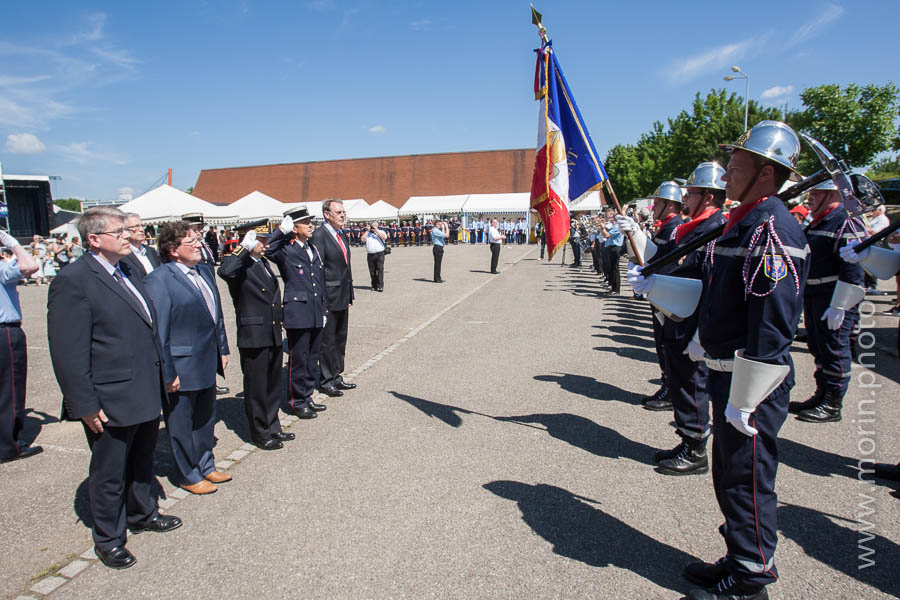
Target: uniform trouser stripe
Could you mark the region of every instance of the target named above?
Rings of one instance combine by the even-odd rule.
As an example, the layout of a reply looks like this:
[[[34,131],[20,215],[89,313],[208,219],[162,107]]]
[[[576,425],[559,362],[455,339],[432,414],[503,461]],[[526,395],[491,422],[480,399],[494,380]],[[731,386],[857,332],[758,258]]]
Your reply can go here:
[[[854,309],[846,311],[845,318],[840,328],[836,330],[829,329],[822,316],[830,304],[830,294],[815,294],[804,297],[804,320],[807,331],[807,346],[814,359],[816,366],[815,379],[818,387],[829,390],[841,396],[845,394],[849,386],[851,371],[850,334],[858,318],[858,311]]]
[[[680,345],[667,341],[663,345],[666,380],[673,408],[676,427],[680,435],[701,440],[707,438],[710,432],[709,417],[709,398],[706,392],[706,380],[708,369],[705,363],[699,364],[692,361],[682,351]]]

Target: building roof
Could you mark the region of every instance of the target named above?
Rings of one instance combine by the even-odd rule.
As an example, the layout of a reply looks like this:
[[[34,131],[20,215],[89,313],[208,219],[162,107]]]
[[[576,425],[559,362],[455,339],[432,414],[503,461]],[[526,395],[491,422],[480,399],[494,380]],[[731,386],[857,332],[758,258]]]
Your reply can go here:
[[[396,207],[403,205],[412,196],[424,196],[487,193],[530,192],[535,150],[525,149],[396,156],[213,169],[202,170],[193,191],[196,196],[217,204],[228,204],[256,190],[286,203],[315,202],[328,198],[363,198],[372,203],[381,199]]]

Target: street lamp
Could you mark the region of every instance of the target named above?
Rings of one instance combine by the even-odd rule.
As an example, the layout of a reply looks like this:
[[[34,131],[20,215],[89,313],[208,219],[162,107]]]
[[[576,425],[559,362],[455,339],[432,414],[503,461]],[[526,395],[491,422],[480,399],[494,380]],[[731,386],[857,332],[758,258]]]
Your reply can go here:
[[[746,73],[742,71],[740,67],[735,65],[731,67],[732,71],[739,75],[728,75],[723,78],[725,82],[741,78],[745,79],[745,122],[744,120],[745,132],[748,128],[749,102],[749,77]]]

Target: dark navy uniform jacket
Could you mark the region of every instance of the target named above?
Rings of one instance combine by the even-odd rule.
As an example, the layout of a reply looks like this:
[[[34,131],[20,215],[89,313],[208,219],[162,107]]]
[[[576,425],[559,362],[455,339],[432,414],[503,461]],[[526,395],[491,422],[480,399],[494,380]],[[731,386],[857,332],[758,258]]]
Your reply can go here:
[[[668,317],[663,326],[663,338],[669,343],[674,343],[679,350],[684,350],[697,329],[699,318],[699,311],[695,311],[692,315],[681,321],[676,321]],[[706,289],[705,279],[703,275],[703,265],[706,255],[706,245],[683,258],[666,271],[666,275],[702,280]],[[684,246],[709,233],[726,222],[721,210],[717,210],[704,220],[678,242],[678,246]],[[671,251],[677,246],[673,239],[664,250]]]
[[[279,228],[270,237],[266,255],[278,266],[284,285],[283,308],[284,328],[294,329],[320,328],[324,326],[325,306],[325,291],[324,268],[320,254],[308,239],[307,245],[314,253],[311,261],[308,253],[290,234],[285,235]]]
[[[850,284],[863,285],[864,274],[861,265],[848,263],[840,259],[839,250],[851,240],[861,240],[865,238],[865,228],[859,220],[851,218],[842,205],[838,205],[819,221],[809,225],[805,231],[811,252],[809,273],[805,293],[806,297],[824,295],[830,299],[838,279]]]
[[[680,225],[684,223],[684,221],[680,214],[676,213],[669,218],[651,238],[653,242],[658,248],[654,257],[662,256],[675,248],[674,235],[675,229]],[[659,269],[658,273],[666,275],[670,275],[674,267],[670,265]]]
[[[233,253],[224,257],[218,270],[218,275],[227,282],[235,308],[237,327],[237,347],[242,348],[262,348],[282,345],[282,304],[279,282],[263,259],[257,260],[240,244]]]
[[[809,248],[802,228],[777,196],[769,196],[758,204],[727,232],[708,247],[708,258],[705,265],[707,291],[702,295],[698,312],[700,341],[707,354],[717,359],[733,359],[736,350],[743,349],[746,359],[773,364],[792,365],[789,352],[802,310],[802,296],[809,266],[808,260]],[[786,382],[793,385],[793,375]]]

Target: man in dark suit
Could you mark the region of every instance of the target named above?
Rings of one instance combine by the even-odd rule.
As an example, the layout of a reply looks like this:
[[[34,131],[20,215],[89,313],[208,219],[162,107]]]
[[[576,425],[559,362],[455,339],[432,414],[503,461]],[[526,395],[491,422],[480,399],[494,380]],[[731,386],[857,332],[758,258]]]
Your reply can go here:
[[[218,261],[219,259],[218,253],[219,245],[218,235],[215,227],[210,225],[204,236],[204,241],[206,245],[210,250],[214,261]]]
[[[325,406],[314,402],[311,398],[315,388],[315,368],[319,359],[325,321],[325,287],[324,268],[320,252],[309,242],[314,230],[307,208],[302,208],[288,213],[279,227],[270,238],[267,253],[278,266],[285,286],[283,303],[284,321],[290,353],[289,370],[291,408],[299,418],[315,418],[318,412],[325,410]]]
[[[281,397],[282,351],[282,303],[278,281],[264,256],[265,246],[258,240],[252,224],[243,227],[244,239],[233,253],[223,257],[217,274],[227,282],[234,305],[237,324],[237,341],[244,384],[244,406],[253,441],[260,449],[269,450],[283,448],[283,441],[295,439],[294,433],[282,432],[278,415]]]
[[[192,224],[200,239],[201,262],[210,268],[213,272],[216,265],[216,254],[204,239],[201,233],[204,225],[204,218],[202,213],[189,213],[182,216],[182,220]],[[229,394],[230,390],[227,386],[220,386],[216,383],[215,390],[217,395]]]
[[[196,495],[216,492],[218,484],[231,480],[232,476],[217,471],[214,464],[215,378],[217,371],[223,376],[229,354],[220,299],[212,270],[201,262],[201,235],[190,223],[183,221],[160,226],[158,240],[162,265],[145,278],[145,287],[157,310],[164,379],[168,396],[163,405],[163,412],[174,458],[182,479],[181,487]]]
[[[126,527],[135,530],[168,531],[181,526],[180,518],[158,514],[152,468],[161,404],[165,394],[161,365],[162,355],[158,334],[159,319],[138,274],[119,261],[130,252],[123,215],[118,209],[103,207],[86,210],[78,222],[79,233],[90,251],[56,276],[50,287],[48,301],[48,337],[53,368],[63,396],[62,419],[82,420],[92,454],[89,471],[90,504],[93,517],[92,531],[97,557],[110,568],[126,568],[135,563],[135,558],[126,548]]]
[[[145,244],[146,236],[140,216],[136,213],[126,213],[125,222],[126,236],[131,246],[131,252],[121,259],[124,264],[128,264],[132,271],[141,279],[161,265],[157,251]]]
[[[342,377],[347,337],[349,309],[354,299],[349,245],[345,236],[339,233],[345,222],[346,215],[342,201],[329,199],[323,202],[323,215],[326,223],[312,234],[312,244],[318,251],[324,264],[326,296],[327,321],[324,328],[319,366],[320,370],[319,384],[322,391],[330,397],[343,396],[342,390],[354,389],[356,384],[345,382]]]

